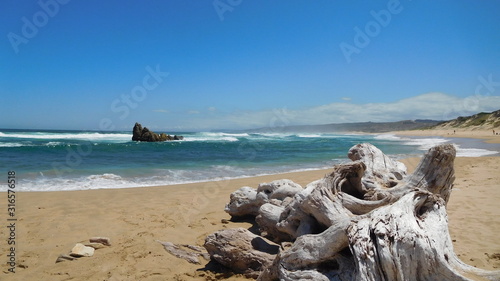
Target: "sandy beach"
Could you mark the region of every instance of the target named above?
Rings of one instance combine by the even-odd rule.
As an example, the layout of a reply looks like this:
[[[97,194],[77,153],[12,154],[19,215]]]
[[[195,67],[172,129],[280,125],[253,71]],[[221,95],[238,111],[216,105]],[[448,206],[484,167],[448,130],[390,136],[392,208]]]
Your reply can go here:
[[[7,256],[10,252],[7,243],[9,229],[5,227],[0,228],[2,265],[1,280],[248,280],[243,277],[229,273],[219,266],[204,260],[198,265],[171,256],[158,241],[167,241],[180,244],[202,245],[207,235],[220,229],[239,227],[251,228],[252,224],[244,222],[230,222],[225,224],[220,221],[231,217],[223,211],[231,192],[243,186],[257,187],[258,183],[287,178],[304,185],[325,175],[329,170],[311,171],[211,182],[152,187],[55,192],[26,192],[17,194],[15,238],[16,273],[8,273]],[[498,205],[500,201],[500,157],[473,157],[469,158],[457,158],[455,162],[456,176],[455,185],[448,205],[449,227],[455,251],[464,262],[485,269],[500,269],[500,263],[500,219]],[[67,254],[76,243],[83,242],[94,236],[105,236],[111,239],[112,246],[96,250],[94,256],[56,263],[59,254]],[[407,135],[447,135],[447,132],[414,131],[403,133]],[[455,136],[487,138],[477,132],[456,132]],[[415,158],[403,160],[410,170],[414,169],[419,160]],[[489,142],[499,143],[500,137],[493,137],[490,132]],[[6,212],[2,211],[0,219],[7,224]],[[7,193],[1,193],[3,203],[7,201]]]
[[[417,130],[399,131],[391,132],[392,134],[408,136],[419,136],[417,137],[432,136],[448,137],[459,138],[475,138],[484,140],[484,142],[489,143],[500,143],[500,128],[488,130],[482,129],[467,129],[462,128],[458,129],[443,129],[421,130]],[[492,134],[494,130],[495,134]]]

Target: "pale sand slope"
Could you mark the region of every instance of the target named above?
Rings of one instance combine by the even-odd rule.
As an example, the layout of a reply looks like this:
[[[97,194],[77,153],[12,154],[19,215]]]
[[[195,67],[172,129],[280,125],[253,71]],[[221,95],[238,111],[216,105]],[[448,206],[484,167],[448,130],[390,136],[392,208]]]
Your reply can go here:
[[[6,274],[7,244],[5,239],[8,235],[6,227],[0,227],[2,271],[0,280],[209,280],[224,279],[224,275],[205,271],[207,262],[202,260],[202,265],[194,265],[169,255],[156,240],[201,245],[207,235],[219,229],[239,227],[251,228],[250,223],[235,223],[223,224],[220,220],[230,218],[223,210],[231,192],[245,185],[255,187],[260,183],[284,178],[288,178],[304,185],[323,176],[329,170],[322,170],[213,182],[158,187],[105,190],[53,192],[30,192],[18,194],[16,236],[17,274]],[[483,157],[479,158],[460,158],[456,160],[456,183],[448,206],[450,230],[456,251],[465,262],[486,269],[500,268],[500,259],[488,259],[487,255],[500,254],[500,219],[498,205],[500,198],[500,157]],[[75,243],[84,241],[93,236],[106,236],[111,238],[112,247],[96,250],[94,256],[55,264],[58,254],[68,253]],[[418,159],[407,159],[406,164],[411,169],[416,166]],[[225,280],[247,280],[238,275],[225,278]],[[5,211],[0,211],[0,220],[6,223]],[[0,193],[2,201],[6,203],[6,193]],[[208,266],[216,270],[217,266]]]

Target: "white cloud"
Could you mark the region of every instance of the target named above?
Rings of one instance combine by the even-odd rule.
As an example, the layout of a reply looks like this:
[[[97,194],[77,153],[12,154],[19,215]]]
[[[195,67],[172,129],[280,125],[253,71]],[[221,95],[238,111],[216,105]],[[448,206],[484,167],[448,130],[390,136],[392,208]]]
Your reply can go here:
[[[153,110],[153,112],[165,113],[169,113],[169,111],[164,109],[155,109],[157,110]]]
[[[198,114],[200,114],[200,112],[196,110],[191,110],[187,111],[187,114],[193,115]]]
[[[213,112],[217,110],[216,107],[208,107],[208,111]]]
[[[297,117],[293,121],[303,124],[318,124],[342,122],[364,122],[368,121],[379,122],[385,122],[412,119],[422,119],[445,120],[451,119],[461,116],[474,114],[481,111],[492,111],[500,108],[500,96],[472,96],[465,98],[461,98],[454,96],[441,93],[428,93],[417,96],[396,101],[389,103],[371,103],[363,104],[341,103],[334,103],[311,108],[305,110],[301,112],[302,120]],[[292,113],[298,113],[297,110]]]
[[[349,97],[342,97],[341,99],[345,101],[351,101],[351,98]]]
[[[301,109],[289,109],[285,108],[259,111],[238,111],[227,114],[215,114],[209,118],[202,118],[196,117],[183,119],[182,127],[200,130],[222,128],[251,128],[296,125],[304,125],[355,122],[387,122],[414,119],[448,120],[461,116],[468,116],[482,111],[489,112],[500,109],[500,96],[485,96],[477,95],[464,98],[442,93],[428,93],[387,103],[374,103],[358,104],[343,102],[334,103]],[[198,114],[198,111],[190,111],[189,114]]]

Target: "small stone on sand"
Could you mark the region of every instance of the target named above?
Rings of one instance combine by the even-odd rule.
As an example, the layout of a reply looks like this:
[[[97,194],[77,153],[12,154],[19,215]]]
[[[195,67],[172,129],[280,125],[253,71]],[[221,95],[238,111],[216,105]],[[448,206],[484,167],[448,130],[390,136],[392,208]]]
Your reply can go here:
[[[59,255],[56,261],[56,263],[57,263],[69,260],[70,261],[74,260],[75,258],[71,256],[64,254],[60,254],[62,255]]]
[[[93,237],[89,239],[89,242],[94,243],[100,243],[107,246],[111,246],[110,238],[106,237]]]
[[[91,247],[88,247],[80,243],[77,243],[72,249],[70,253],[70,256],[75,257],[89,257],[93,256],[95,249]]]
[[[86,243],[85,246],[90,247],[91,247],[97,250],[97,249],[101,249],[107,247],[104,244],[100,243]]]

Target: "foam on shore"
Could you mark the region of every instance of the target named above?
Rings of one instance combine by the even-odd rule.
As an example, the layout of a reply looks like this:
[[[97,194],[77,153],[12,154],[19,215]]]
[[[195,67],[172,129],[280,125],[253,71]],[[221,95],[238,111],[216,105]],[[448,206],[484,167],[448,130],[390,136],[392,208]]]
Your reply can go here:
[[[419,150],[425,151],[429,149],[434,146],[445,143],[452,143],[457,150],[457,157],[471,157],[492,156],[499,155],[500,153],[499,151],[489,149],[480,147],[490,145],[483,143],[478,139],[467,139],[435,137],[408,137],[400,136],[393,134],[382,134],[374,137],[376,139],[382,140],[401,141],[405,144],[410,145],[418,146]]]

